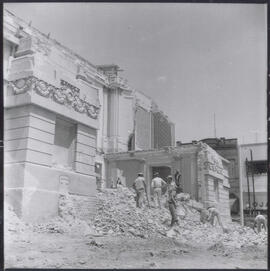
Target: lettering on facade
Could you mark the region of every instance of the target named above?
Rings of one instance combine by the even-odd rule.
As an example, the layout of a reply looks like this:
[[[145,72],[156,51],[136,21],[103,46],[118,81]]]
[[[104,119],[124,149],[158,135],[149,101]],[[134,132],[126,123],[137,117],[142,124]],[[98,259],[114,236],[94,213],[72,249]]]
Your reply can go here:
[[[218,173],[219,174],[223,174],[223,168],[222,168],[217,164],[219,163],[212,163],[208,161],[205,161],[204,164],[204,169],[206,170],[210,170]]]
[[[58,103],[64,105],[68,106],[76,111],[80,113],[86,113],[90,117],[94,119],[98,118],[99,111],[99,107],[95,105],[89,103],[84,99],[80,99],[79,94],[80,90],[67,82],[61,79],[61,86],[62,87],[58,88],[49,84],[48,83],[33,76],[29,76],[31,77],[24,78],[9,82],[9,86],[13,91],[15,95],[21,94],[31,90],[33,90],[38,94],[44,97],[49,98]]]
[[[251,207],[259,209],[266,209],[268,206],[268,201],[254,201],[256,202],[252,202]],[[245,205],[247,210],[249,208],[249,204],[247,203]]]

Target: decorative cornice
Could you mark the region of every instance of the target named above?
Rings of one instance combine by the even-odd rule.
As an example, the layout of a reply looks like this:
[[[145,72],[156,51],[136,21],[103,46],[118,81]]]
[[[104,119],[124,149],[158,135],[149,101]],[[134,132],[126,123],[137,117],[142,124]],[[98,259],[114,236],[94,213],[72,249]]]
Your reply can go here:
[[[91,118],[96,119],[98,118],[99,110],[100,110],[99,106],[91,104],[84,99],[79,98],[79,94],[80,90],[74,86],[67,82],[61,79],[61,87],[59,88],[49,84],[46,82],[33,76],[28,77],[12,81],[9,81],[9,86],[13,91],[15,95],[25,93],[32,90],[41,96],[52,99],[55,102],[59,104],[64,105],[80,113],[84,113]]]

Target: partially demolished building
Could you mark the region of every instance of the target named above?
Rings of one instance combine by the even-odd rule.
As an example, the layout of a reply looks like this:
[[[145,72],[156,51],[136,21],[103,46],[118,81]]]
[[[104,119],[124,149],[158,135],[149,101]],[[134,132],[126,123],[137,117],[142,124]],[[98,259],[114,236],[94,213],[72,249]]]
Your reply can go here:
[[[125,79],[119,76],[119,67],[115,65],[94,65],[75,53],[5,10],[4,17],[4,106],[5,193],[6,200],[14,206],[16,213],[26,221],[40,221],[58,214],[59,194],[69,193],[88,197],[90,204],[95,205],[96,184],[97,180],[109,187],[119,178],[123,178],[125,185],[130,186],[138,170],[143,170],[149,181],[154,167],[164,174],[179,169],[183,174],[184,190],[202,202],[217,202],[224,216],[229,217],[229,203],[227,173],[227,161],[217,154],[205,144],[174,147],[174,125],[150,98],[130,87]]]

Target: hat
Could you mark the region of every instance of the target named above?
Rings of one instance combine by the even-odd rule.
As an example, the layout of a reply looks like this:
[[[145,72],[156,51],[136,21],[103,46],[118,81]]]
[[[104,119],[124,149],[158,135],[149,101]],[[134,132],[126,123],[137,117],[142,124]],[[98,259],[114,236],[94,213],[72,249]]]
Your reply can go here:
[[[159,174],[160,173],[156,172],[155,171],[154,176],[159,176]]]
[[[168,179],[172,179],[172,176],[170,175],[167,176]]]
[[[141,172],[137,174],[139,175],[137,176],[143,176],[143,173]]]

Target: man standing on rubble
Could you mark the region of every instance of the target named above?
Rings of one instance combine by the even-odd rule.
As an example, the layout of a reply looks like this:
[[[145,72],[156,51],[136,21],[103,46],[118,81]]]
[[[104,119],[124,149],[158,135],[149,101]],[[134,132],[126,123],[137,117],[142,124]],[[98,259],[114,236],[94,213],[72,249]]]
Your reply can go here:
[[[145,180],[143,176],[143,173],[138,173],[138,176],[135,180],[133,184],[133,188],[135,189],[136,193],[136,206],[139,208],[141,208],[144,200],[144,195],[146,191],[146,185]]]
[[[154,174],[154,178],[152,179],[151,186],[153,188],[154,194],[154,198],[157,203],[158,207],[161,208],[161,200],[162,186],[167,185],[167,184],[163,179],[159,177],[159,173],[157,172],[155,173]]]
[[[265,231],[267,231],[267,227],[266,218],[262,215],[261,215],[260,211],[259,211],[255,219],[253,228],[254,230],[256,226],[257,228],[257,232],[260,233],[261,231],[262,226],[264,227]]]
[[[176,198],[175,200],[176,194],[176,187],[174,183],[172,181],[172,176],[170,175],[167,177],[168,181],[167,187],[168,199],[168,203],[169,209],[171,216],[171,226],[173,226],[176,224],[178,224],[178,219],[176,211]]]
[[[178,194],[183,192],[182,182],[182,178],[181,174],[177,169],[174,176],[175,177],[176,191],[177,195]]]

